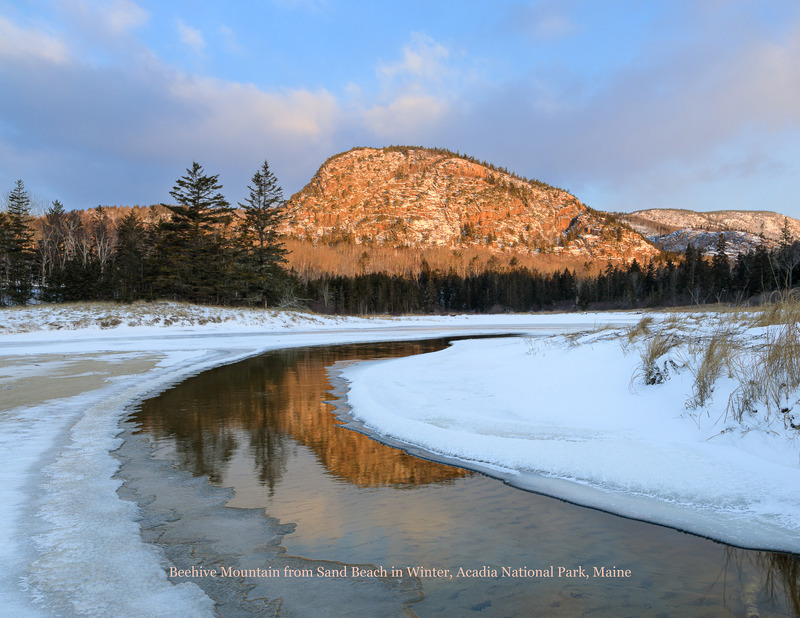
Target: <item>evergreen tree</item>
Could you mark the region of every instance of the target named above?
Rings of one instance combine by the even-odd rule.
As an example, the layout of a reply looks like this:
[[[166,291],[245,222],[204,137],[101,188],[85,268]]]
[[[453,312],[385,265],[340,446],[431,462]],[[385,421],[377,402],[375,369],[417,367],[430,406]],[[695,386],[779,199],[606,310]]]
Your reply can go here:
[[[18,180],[15,187],[9,194],[6,200],[6,208],[0,238],[0,262],[2,262],[2,294],[8,304],[24,304],[31,298],[33,289],[34,237],[30,212],[30,199],[22,181]]]
[[[192,301],[208,302],[225,300],[225,290],[230,249],[224,234],[225,228],[232,219],[232,209],[220,191],[223,187],[218,181],[218,175],[210,176],[206,175],[201,165],[195,162],[177,182],[170,193],[176,204],[164,206],[172,213],[171,219],[162,223],[163,231],[160,249],[161,264],[157,276],[157,291],[162,295],[177,297]]]
[[[11,302],[7,300],[6,295],[7,282],[9,275],[9,262],[8,258],[10,249],[10,242],[11,236],[10,227],[10,220],[5,211],[0,209],[0,307]]]
[[[780,243],[781,249],[790,246],[794,241],[788,221],[787,217],[785,216],[783,224],[781,228],[781,236]]]
[[[779,286],[773,263],[772,255],[763,244],[757,246],[754,254],[752,274],[752,286],[753,290],[762,293],[772,290]]]
[[[729,259],[726,252],[727,244],[724,233],[720,232],[715,247],[715,252],[712,259],[711,274],[713,289],[720,301],[722,296],[728,288],[730,284],[731,272]]]
[[[145,258],[147,249],[147,231],[144,225],[134,211],[130,211],[120,222],[117,229],[117,237],[115,261],[116,287],[119,300],[129,302],[143,296],[144,292]]]
[[[238,203],[244,212],[240,225],[239,246],[240,252],[238,261],[240,272],[239,277],[247,302],[262,303],[266,306],[268,302],[276,300],[281,281],[285,282],[283,266],[288,253],[278,235],[278,226],[286,217],[285,204],[281,188],[267,161],[255,173],[248,188],[249,194],[244,203]]]

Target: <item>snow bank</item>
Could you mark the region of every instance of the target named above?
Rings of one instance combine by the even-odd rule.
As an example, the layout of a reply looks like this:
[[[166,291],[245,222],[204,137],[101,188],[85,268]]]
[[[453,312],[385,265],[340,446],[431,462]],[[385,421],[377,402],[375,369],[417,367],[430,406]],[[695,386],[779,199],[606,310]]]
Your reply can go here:
[[[720,432],[719,409],[690,415],[684,403],[692,389],[692,374],[685,370],[663,384],[646,387],[631,382],[641,362],[638,354],[625,354],[619,339],[601,333],[578,344],[550,345],[516,339],[457,341],[447,350],[425,355],[353,365],[342,370],[341,376],[351,383],[347,398],[354,417],[375,433],[460,461],[467,467],[498,476],[515,485],[627,516],[675,527],[743,547],[800,552],[800,475],[797,446],[783,431]]]

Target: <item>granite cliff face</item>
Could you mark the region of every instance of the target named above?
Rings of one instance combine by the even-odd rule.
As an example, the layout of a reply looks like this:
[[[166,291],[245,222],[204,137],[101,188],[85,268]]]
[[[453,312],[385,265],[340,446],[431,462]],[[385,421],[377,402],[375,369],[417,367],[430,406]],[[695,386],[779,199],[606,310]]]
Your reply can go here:
[[[290,217],[283,230],[287,236],[317,243],[347,242],[356,244],[419,248],[439,247],[456,249],[479,246],[495,251],[528,254],[559,254],[591,260],[612,261],[649,260],[661,252],[629,227],[620,223],[612,216],[589,209],[570,193],[538,181],[522,179],[506,171],[445,150],[405,147],[359,148],[334,156],[324,163],[306,187],[289,200]]]

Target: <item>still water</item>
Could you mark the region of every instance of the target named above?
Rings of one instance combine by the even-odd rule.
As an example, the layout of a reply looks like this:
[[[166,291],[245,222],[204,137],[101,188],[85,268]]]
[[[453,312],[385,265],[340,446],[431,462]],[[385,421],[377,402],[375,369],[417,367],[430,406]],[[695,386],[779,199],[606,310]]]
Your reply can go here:
[[[739,549],[678,531],[623,518],[512,488],[495,479],[413,456],[343,427],[332,412],[329,368],[337,362],[395,357],[430,352],[447,346],[447,340],[345,345],[282,350],[206,372],[142,404],[131,417],[138,434],[152,441],[155,457],[197,477],[207,477],[213,486],[233,488],[227,507],[258,510],[283,527],[269,563],[279,568],[302,565],[331,572],[361,564],[388,573],[377,593],[396,605],[395,615],[496,616],[538,615],[765,616],[800,616],[800,556]],[[308,582],[282,580],[261,591],[266,613],[291,613],[291,606],[267,598],[294,584],[315,608],[309,596],[332,594]],[[225,552],[217,549],[213,560],[201,557],[201,547],[184,533],[168,537],[159,532],[156,542],[192,545],[186,555],[206,564],[225,564]],[[341,590],[330,615],[347,614],[348,595],[357,595],[359,586],[374,586],[376,579],[348,577],[347,587]],[[220,534],[241,535],[240,527],[222,525]],[[248,586],[251,599],[259,587],[240,578],[237,585]],[[230,538],[214,547],[233,547],[243,539]],[[595,577],[601,568],[622,577]],[[209,514],[191,513],[192,521],[209,516],[214,507],[209,503]],[[193,579],[214,597],[214,587]],[[189,518],[191,514],[177,512],[173,519]]]

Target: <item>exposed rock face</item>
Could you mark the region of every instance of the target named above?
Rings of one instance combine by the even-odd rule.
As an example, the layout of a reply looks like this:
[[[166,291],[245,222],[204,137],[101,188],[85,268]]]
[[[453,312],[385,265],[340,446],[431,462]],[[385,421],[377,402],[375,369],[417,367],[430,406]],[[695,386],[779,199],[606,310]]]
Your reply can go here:
[[[800,239],[800,221],[772,211],[756,211],[728,210],[701,212],[679,209],[648,209],[628,214],[616,213],[617,217],[639,232],[664,251],[684,251],[689,243],[706,253],[713,253],[720,233],[724,234],[727,245],[726,253],[732,257],[740,253],[745,253],[761,245],[768,249],[778,247],[785,224],[794,240]]]
[[[479,245],[495,250],[525,253],[560,253],[592,259],[622,261],[650,259],[661,253],[637,233],[606,215],[590,210],[571,194],[537,181],[530,181],[448,151],[405,147],[359,148],[334,156],[323,165],[304,189],[292,197],[289,203],[290,217],[283,231],[289,236],[319,242],[343,241],[414,247],[463,247]]]
[[[657,224],[670,226],[676,229],[702,229],[713,232],[726,231],[740,231],[771,240],[780,240],[781,231],[786,221],[791,233],[796,239],[800,237],[800,221],[772,211],[721,210],[717,211],[701,212],[679,209],[650,209],[635,212],[630,214]]]
[[[666,251],[677,252],[684,252],[689,244],[706,254],[715,254],[720,233],[724,236],[726,245],[725,253],[730,258],[734,258],[741,253],[747,253],[761,245],[768,249],[777,248],[778,242],[742,231],[717,231],[713,232],[699,229],[684,228],[666,235],[653,235],[648,237],[655,245]]]

